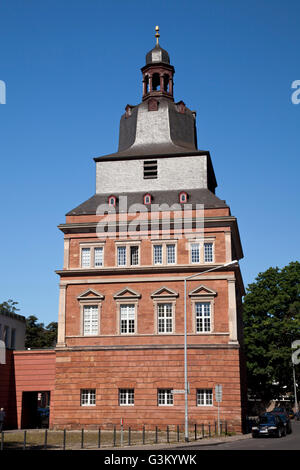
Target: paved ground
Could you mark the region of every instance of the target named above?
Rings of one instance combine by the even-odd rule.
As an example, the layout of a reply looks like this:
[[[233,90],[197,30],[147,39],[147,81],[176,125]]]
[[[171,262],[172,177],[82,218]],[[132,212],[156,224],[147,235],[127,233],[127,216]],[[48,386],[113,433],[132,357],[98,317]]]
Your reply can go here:
[[[195,443],[190,445],[186,444],[183,446],[177,447],[177,450],[198,450],[233,450],[300,450],[300,421],[293,421],[292,423],[293,433],[279,439],[275,438],[262,437],[253,439],[250,434],[243,436],[235,436],[232,438],[223,439],[222,442],[209,442],[203,440],[200,444]]]
[[[292,424],[293,430],[292,434],[286,436],[279,439],[277,438],[268,438],[266,437],[253,439],[251,434],[231,436],[229,437],[205,439],[194,442],[183,444],[182,443],[174,445],[149,445],[118,448],[118,451],[122,452],[122,450],[126,451],[133,450],[155,451],[157,453],[159,450],[164,451],[171,451],[171,453],[178,451],[211,450],[215,451],[220,450],[224,451],[225,450],[300,450],[300,421],[293,421]],[[113,449],[104,449],[108,451]]]

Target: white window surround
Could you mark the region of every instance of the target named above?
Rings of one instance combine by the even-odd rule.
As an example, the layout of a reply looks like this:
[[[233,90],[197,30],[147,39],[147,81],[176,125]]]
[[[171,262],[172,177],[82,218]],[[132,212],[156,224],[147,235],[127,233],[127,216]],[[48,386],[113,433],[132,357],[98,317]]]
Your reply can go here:
[[[96,389],[81,389],[80,392],[80,406],[86,407],[89,406],[96,406]]]
[[[176,299],[179,294],[172,289],[164,286],[161,287],[151,294],[151,298],[153,299],[154,309],[154,316],[155,334],[163,335],[167,335],[174,334],[176,330],[175,314],[176,308]],[[171,306],[171,315],[172,331],[159,331],[159,310],[161,309],[160,305],[165,305],[168,304]]]
[[[119,406],[134,406],[134,389],[130,389],[120,388],[119,391]]]
[[[104,267],[104,253],[105,241],[100,243],[80,243],[80,267],[83,269],[100,269]],[[86,253],[86,262],[89,261],[85,266],[83,263],[84,257],[84,253]],[[97,264],[97,260],[102,260],[102,264]],[[89,255],[87,254],[89,249]]]
[[[123,335],[128,335],[135,334],[136,326],[136,305],[133,303],[120,303],[119,307],[120,309],[120,334]]]
[[[211,331],[211,303],[210,301],[206,301],[200,300],[202,301],[197,301],[194,303],[195,317],[195,321],[196,333],[210,333]]]
[[[157,400],[158,406],[173,406],[174,402],[173,398],[172,389],[170,388],[168,389],[158,389],[157,392]]]
[[[101,314],[102,303],[104,299],[104,295],[92,289],[89,289],[78,296],[77,299],[80,305],[80,336],[87,337],[96,336],[100,336]],[[97,308],[97,331],[95,331],[91,334],[85,332],[84,321],[85,323],[85,311],[88,315],[88,307],[93,307]],[[92,314],[92,312],[89,313]]]
[[[129,241],[123,242],[117,241],[115,244],[115,266],[121,268],[134,268],[141,265],[141,251],[140,247],[141,241],[139,240],[137,241]],[[131,247],[137,247],[138,249],[137,260],[138,262],[134,264],[131,263],[132,259],[131,254]],[[118,248],[123,248],[125,252],[125,264],[119,264],[119,252]]]
[[[198,388],[196,392],[196,405],[200,407],[207,406],[211,407],[212,405],[213,407],[213,390],[210,388]]]
[[[125,336],[132,336],[138,333],[137,310],[138,312],[138,300],[131,299],[127,298],[128,299],[124,298],[124,299],[115,301],[117,305],[116,312],[116,335]],[[122,332],[121,329],[121,315],[124,306],[129,306],[127,305],[132,305],[134,309],[134,331],[132,332]]]
[[[212,264],[215,262],[215,238],[203,238],[205,239],[197,240],[197,239],[189,241],[189,262],[194,265],[197,264],[203,264],[207,265]],[[211,260],[207,261],[205,258],[205,245],[209,245],[207,244],[211,245]],[[198,247],[198,256],[196,256],[196,247]]]
[[[161,241],[156,240],[158,241],[152,241],[152,265],[157,266],[161,266],[176,265],[177,263],[177,240],[159,240]],[[161,246],[161,262],[157,262],[155,254],[155,246]],[[174,246],[173,252],[171,257],[170,254],[171,254],[168,248],[168,246]]]
[[[172,334],[174,330],[174,306],[172,302],[157,302],[156,306],[157,310],[157,333],[160,334]]]
[[[193,332],[198,335],[208,335],[214,333],[214,299],[217,294],[216,292],[203,285],[200,285],[194,289],[190,293],[189,291],[189,296],[191,300],[192,308],[193,328]],[[209,315],[210,321],[210,331],[197,331],[197,304],[204,304],[209,303],[210,317]]]

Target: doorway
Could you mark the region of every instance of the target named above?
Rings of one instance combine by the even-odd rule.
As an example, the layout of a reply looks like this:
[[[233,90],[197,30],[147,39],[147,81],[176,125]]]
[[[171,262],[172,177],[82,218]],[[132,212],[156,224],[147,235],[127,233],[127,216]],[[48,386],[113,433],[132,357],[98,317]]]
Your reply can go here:
[[[30,392],[23,392],[22,397],[22,404],[21,429],[28,429],[49,428],[50,401],[50,391],[32,391]]]

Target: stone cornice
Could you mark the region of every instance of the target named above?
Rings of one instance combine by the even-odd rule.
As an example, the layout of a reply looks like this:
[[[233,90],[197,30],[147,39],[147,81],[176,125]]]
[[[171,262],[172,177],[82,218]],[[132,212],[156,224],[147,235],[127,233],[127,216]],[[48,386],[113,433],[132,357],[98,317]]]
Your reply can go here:
[[[121,345],[111,346],[113,345],[105,346],[76,346],[60,348],[55,349],[58,352],[85,351],[102,351],[113,350],[111,351],[120,350],[177,350],[175,349],[183,350],[185,345],[178,344],[155,345],[152,344],[150,345]],[[203,350],[204,349],[215,349],[219,350],[222,349],[226,350],[231,349],[239,349],[240,347],[238,343],[228,343],[226,344],[191,344],[186,347],[190,350],[195,349]]]

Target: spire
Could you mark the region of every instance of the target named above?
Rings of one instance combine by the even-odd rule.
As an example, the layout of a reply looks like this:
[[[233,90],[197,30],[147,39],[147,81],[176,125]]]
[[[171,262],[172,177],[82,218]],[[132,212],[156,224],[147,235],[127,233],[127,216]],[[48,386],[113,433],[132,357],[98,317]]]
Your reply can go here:
[[[159,45],[159,36],[160,38],[159,30],[159,26],[156,26],[155,31],[156,29],[156,35],[155,33],[156,41],[156,45]]]
[[[159,31],[159,26],[155,26],[155,32],[156,44],[154,48],[146,54],[146,65],[142,68],[143,78],[143,101],[151,97],[156,97],[163,96],[173,100],[173,76],[175,71],[173,66],[170,63],[169,53],[161,47],[159,43],[160,34]]]

